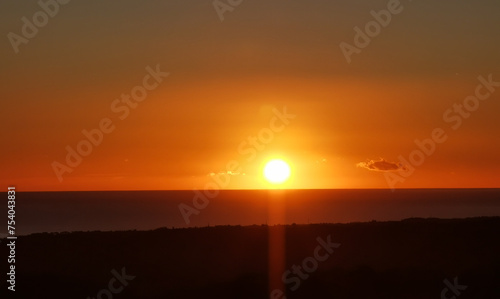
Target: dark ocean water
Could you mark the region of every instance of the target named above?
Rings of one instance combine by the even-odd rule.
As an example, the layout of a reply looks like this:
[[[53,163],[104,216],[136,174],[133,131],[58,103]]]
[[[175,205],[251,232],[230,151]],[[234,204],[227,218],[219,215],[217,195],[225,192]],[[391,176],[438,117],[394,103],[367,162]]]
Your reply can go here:
[[[484,216],[500,216],[500,189],[408,189],[392,191],[388,190],[342,190],[283,190],[279,196],[275,191],[259,190],[222,190],[213,198],[207,198],[206,207],[194,210],[195,214],[190,215],[188,224],[180,212],[179,205],[183,204],[194,208],[193,199],[197,193],[193,191],[120,191],[90,192],[17,192],[16,217],[16,233],[20,235],[38,232],[133,230],[145,230],[163,227],[178,227],[226,225],[247,225],[268,223],[269,217],[268,212],[270,203],[276,203],[276,196],[281,197],[286,216],[286,223],[341,223],[378,220],[376,221],[399,220],[412,217],[457,218]],[[0,209],[1,214],[7,216],[6,200]]]

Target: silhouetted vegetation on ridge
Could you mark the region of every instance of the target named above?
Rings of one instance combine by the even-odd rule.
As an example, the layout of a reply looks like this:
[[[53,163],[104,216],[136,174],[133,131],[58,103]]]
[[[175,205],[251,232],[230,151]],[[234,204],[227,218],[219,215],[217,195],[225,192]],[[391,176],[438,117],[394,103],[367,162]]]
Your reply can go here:
[[[16,249],[16,294],[22,298],[47,298],[40,294],[52,294],[51,298],[96,298],[99,291],[108,287],[112,269],[119,272],[125,266],[126,273],[136,277],[119,293],[112,298],[269,298],[268,285],[268,233],[275,227],[264,225],[246,226],[211,226],[195,228],[161,228],[149,231],[136,231],[49,233],[40,233],[19,237]],[[326,239],[329,234],[333,242],[341,244],[327,260],[319,263],[319,268],[303,281],[296,291],[287,290],[287,298],[440,298],[444,279],[451,281],[457,276],[459,283],[468,286],[458,298],[500,298],[500,216],[462,219],[428,219],[414,218],[401,221],[339,224],[294,224],[286,226],[286,268],[301,264],[305,257],[313,256],[319,237]],[[6,246],[1,246],[2,256],[7,256]],[[2,294],[6,292],[5,282],[2,282]]]

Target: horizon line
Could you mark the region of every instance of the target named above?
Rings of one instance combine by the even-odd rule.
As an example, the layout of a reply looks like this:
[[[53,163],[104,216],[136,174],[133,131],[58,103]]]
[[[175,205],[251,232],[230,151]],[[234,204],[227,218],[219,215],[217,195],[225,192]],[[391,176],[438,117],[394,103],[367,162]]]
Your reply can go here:
[[[267,189],[263,188],[257,189],[213,189],[220,191],[270,191],[274,192],[283,191],[321,191],[344,190],[385,190],[393,192],[399,190],[461,190],[459,189],[468,190],[500,190],[500,187],[451,187],[431,188],[397,188],[393,189],[389,188],[307,188]],[[195,191],[199,191],[204,189],[191,188],[193,189],[130,189],[97,190],[31,190],[21,191],[16,188],[16,193],[55,192],[164,192]]]

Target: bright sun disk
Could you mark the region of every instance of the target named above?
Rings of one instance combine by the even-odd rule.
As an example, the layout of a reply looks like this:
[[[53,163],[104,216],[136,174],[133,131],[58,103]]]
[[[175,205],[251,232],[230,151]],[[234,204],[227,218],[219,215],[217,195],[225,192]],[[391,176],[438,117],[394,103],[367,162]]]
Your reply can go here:
[[[285,161],[278,159],[277,159],[269,161],[265,166],[264,169],[264,175],[267,180],[271,183],[277,184],[285,182],[289,177],[291,171],[289,166]]]

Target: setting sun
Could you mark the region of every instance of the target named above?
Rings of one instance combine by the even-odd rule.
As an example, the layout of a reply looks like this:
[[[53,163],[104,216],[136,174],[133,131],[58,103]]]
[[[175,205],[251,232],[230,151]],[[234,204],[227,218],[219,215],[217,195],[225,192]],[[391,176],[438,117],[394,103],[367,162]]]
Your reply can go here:
[[[264,175],[267,180],[271,183],[278,184],[285,182],[289,177],[291,172],[289,166],[286,162],[282,160],[276,159],[277,160],[272,160],[267,163],[264,168]]]

